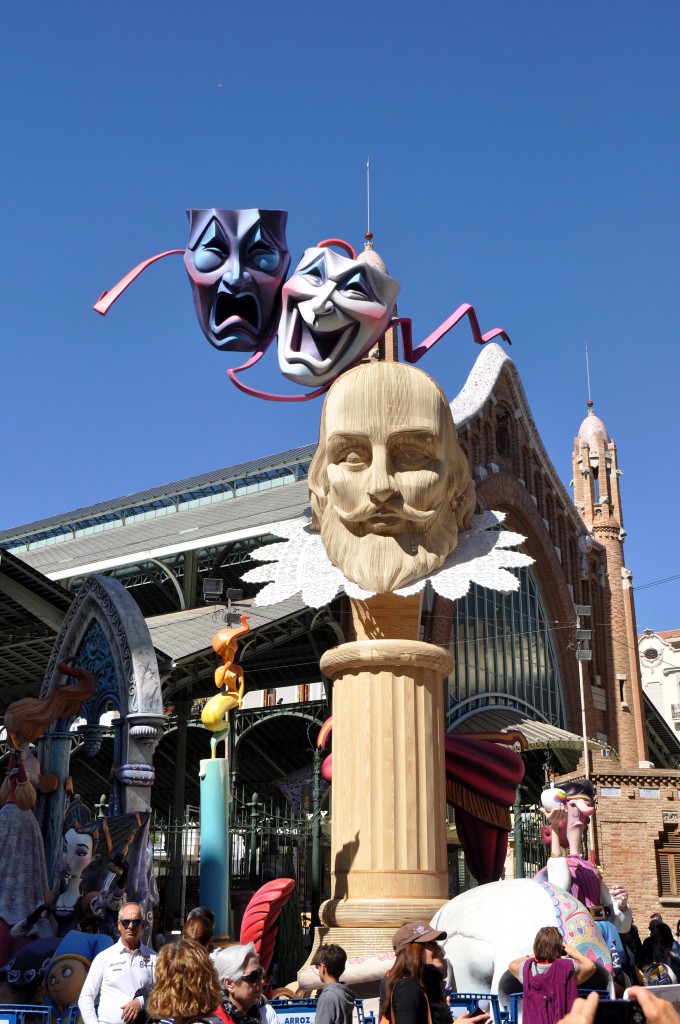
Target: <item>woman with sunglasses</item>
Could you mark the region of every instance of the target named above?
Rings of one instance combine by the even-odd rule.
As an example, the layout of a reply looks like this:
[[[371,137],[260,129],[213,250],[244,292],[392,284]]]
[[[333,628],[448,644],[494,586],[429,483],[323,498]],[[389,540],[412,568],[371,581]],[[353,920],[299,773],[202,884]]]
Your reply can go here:
[[[276,1024],[277,1019],[275,1011],[263,999],[264,970],[260,965],[253,943],[245,945],[234,945],[220,950],[215,957],[214,964],[223,992],[223,1002],[217,1013],[226,1024]]]
[[[219,1024],[218,1019],[215,1015],[220,1004],[221,995],[214,968],[206,948],[192,939],[180,938],[175,942],[166,945],[160,950],[156,967],[154,987],[146,1006],[149,1019],[169,1024],[186,1024],[197,1021],[208,1021]]]

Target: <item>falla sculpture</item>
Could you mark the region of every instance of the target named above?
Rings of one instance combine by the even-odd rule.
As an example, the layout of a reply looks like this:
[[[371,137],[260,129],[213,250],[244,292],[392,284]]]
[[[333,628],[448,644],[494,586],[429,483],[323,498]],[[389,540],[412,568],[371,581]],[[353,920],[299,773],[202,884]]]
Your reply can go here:
[[[226,737],[229,727],[228,715],[230,711],[241,707],[245,688],[244,673],[242,667],[234,663],[240,638],[250,631],[249,616],[241,614],[239,627],[221,629],[213,638],[212,647],[215,652],[222,660],[223,664],[216,669],[214,675],[215,685],[219,688],[223,687],[224,691],[211,697],[202,709],[201,718],[203,726],[213,733],[211,737],[211,758],[216,758],[216,744]]]
[[[250,396],[273,401],[305,401],[323,394],[343,371],[360,362],[390,328],[400,328],[405,362],[416,363],[463,318],[468,318],[475,343],[482,344],[498,337],[510,343],[507,333],[499,327],[482,334],[474,308],[463,302],[448,319],[418,345],[413,345],[411,319],[396,317],[396,301],[400,286],[395,280],[342,239],[328,238],[307,249],[286,282],[291,259],[285,236],[288,212],[280,210],[187,209],[190,227],[187,248],[167,250],[141,262],[110,290],[103,292],[93,308],[103,316],[144,270],[167,256],[182,255],[190,281],[198,323],[208,342],[221,351],[250,353],[245,363],[227,370],[231,383]],[[295,384],[313,389],[301,395],[270,394],[246,385],[239,376],[257,364],[278,334],[278,367],[285,378]]]

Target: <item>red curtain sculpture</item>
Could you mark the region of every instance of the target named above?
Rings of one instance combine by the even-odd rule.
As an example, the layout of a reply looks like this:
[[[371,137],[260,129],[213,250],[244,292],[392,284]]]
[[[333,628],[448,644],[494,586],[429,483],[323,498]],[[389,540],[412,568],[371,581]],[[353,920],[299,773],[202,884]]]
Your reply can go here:
[[[510,745],[526,749],[527,743],[524,735],[514,730],[508,733],[467,735],[447,734],[445,740],[447,799],[455,808],[457,830],[469,870],[480,884],[498,880],[502,872],[507,851],[508,835],[511,828],[510,807],[514,804],[517,787],[524,775],[524,762]]]

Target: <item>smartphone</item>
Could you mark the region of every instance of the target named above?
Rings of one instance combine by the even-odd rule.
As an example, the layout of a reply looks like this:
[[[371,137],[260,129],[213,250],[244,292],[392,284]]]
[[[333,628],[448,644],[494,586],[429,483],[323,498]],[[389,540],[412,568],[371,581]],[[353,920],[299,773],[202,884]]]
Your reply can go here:
[[[595,1024],[645,1024],[645,1015],[641,1007],[636,1001],[619,999],[615,1000],[601,1000],[598,1004],[595,1020]]]

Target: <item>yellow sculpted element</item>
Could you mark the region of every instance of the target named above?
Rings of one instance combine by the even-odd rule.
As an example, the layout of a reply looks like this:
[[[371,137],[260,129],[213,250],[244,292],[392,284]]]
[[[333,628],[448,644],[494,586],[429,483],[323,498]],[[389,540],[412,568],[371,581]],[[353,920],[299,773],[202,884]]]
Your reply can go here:
[[[222,629],[216,634],[212,642],[213,650],[223,659],[223,665],[217,668],[214,673],[215,685],[219,688],[225,687],[225,691],[210,698],[202,710],[201,718],[204,726],[215,734],[211,739],[212,758],[216,756],[216,744],[228,731],[228,713],[233,709],[241,706],[244,693],[244,673],[241,666],[233,664],[240,637],[249,632],[249,616],[240,615],[240,627]]]

